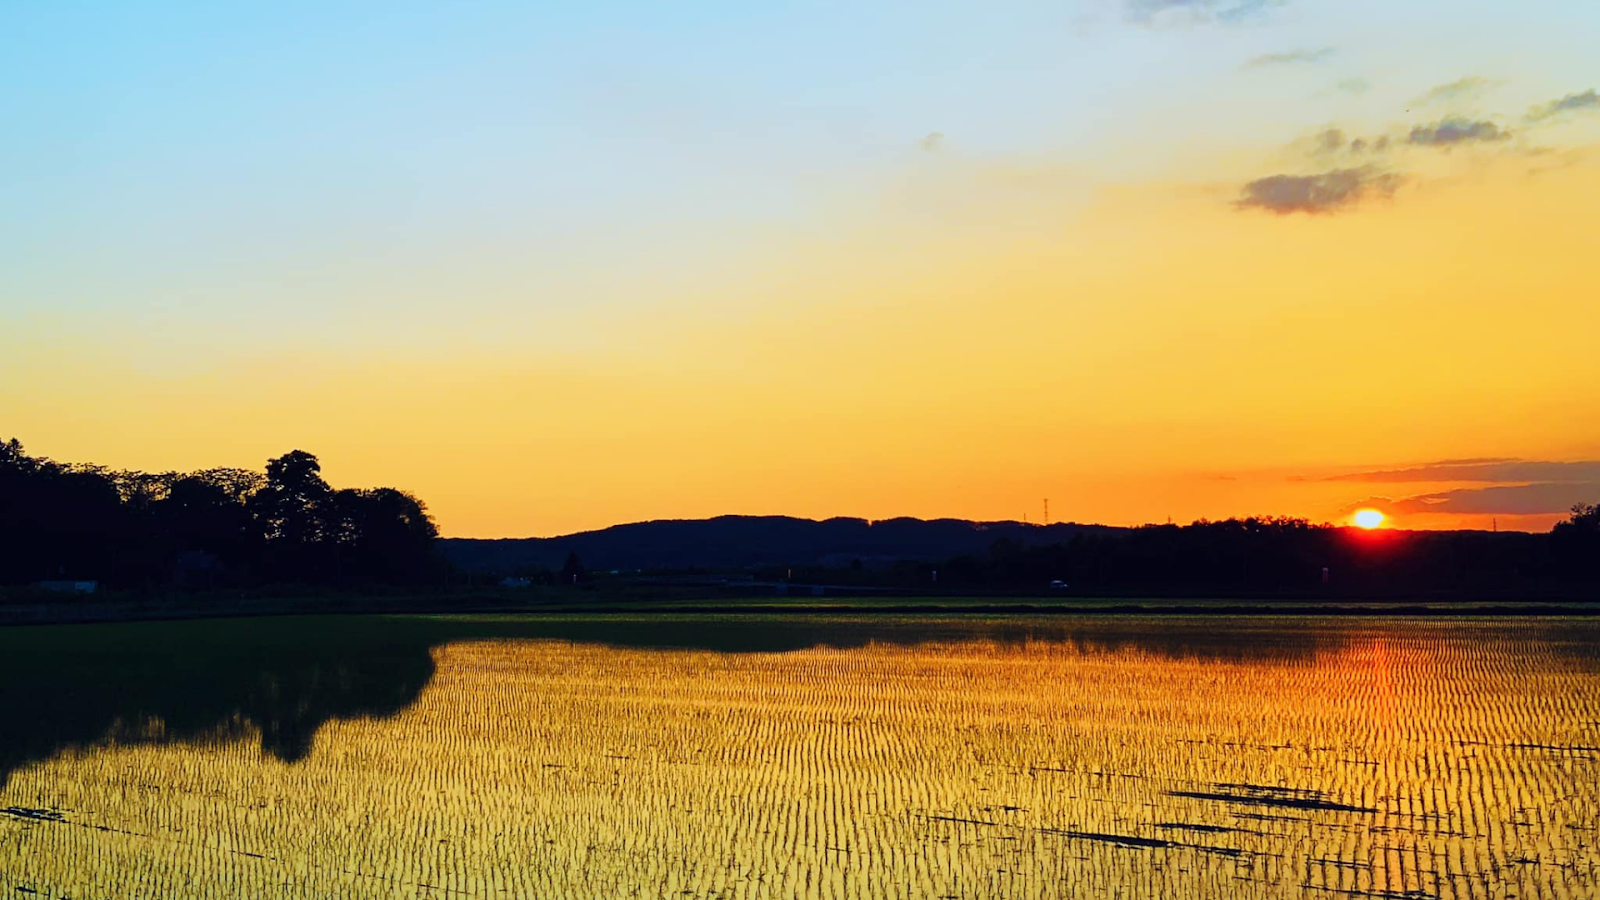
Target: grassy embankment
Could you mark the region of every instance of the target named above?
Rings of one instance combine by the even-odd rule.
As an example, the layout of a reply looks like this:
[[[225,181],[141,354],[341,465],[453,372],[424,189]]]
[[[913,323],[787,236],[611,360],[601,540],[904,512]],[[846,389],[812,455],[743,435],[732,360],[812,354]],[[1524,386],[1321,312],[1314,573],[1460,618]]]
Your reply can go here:
[[[642,615],[731,614],[858,614],[875,615],[998,614],[1052,615],[1056,614],[1409,615],[1600,615],[1600,598],[1552,599],[1423,597],[1392,599],[1234,596],[1208,597],[1092,597],[1058,594],[1043,596],[848,596],[787,596],[602,585],[583,589],[543,586],[520,589],[480,588],[373,591],[341,591],[322,589],[256,589],[240,592],[136,593],[71,596],[30,591],[0,593],[0,625],[294,615],[412,613],[510,613],[533,614],[586,613]]]

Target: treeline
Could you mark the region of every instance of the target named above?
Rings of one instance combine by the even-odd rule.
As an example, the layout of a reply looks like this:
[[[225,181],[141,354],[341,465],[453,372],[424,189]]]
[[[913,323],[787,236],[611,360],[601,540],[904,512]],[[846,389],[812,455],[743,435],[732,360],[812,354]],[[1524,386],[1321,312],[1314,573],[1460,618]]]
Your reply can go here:
[[[767,569],[759,573],[770,578],[883,587],[1034,593],[1059,580],[1073,593],[1210,594],[1226,592],[1390,596],[1414,596],[1433,592],[1502,594],[1551,590],[1565,593],[1600,585],[1600,506],[1581,506],[1548,534],[1525,533],[1372,531],[1315,524],[1296,518],[1248,518],[1081,533],[1064,542],[1032,545],[1008,538],[994,542],[986,553],[963,555],[937,562],[902,561],[887,568],[864,566]]]
[[[16,439],[0,443],[0,584],[21,585],[54,580],[94,580],[115,588],[147,588],[168,585],[215,587],[288,582],[309,584],[418,583],[438,578],[445,566],[435,552],[436,528],[420,499],[396,488],[334,489],[322,477],[316,456],[298,450],[269,461],[264,472],[227,468],[187,472],[148,473],[112,470],[100,466],[62,463],[28,455]]]
[[[548,564],[460,565],[470,585],[517,575],[519,583],[589,584],[589,549],[618,555],[655,535],[648,572],[733,572],[765,582],[853,585],[910,591],[1039,592],[1060,580],[1074,593],[1198,594],[1224,592],[1413,595],[1431,592],[1590,592],[1600,589],[1600,506],[1579,506],[1549,533],[1359,531],[1288,518],[1254,518],[1122,529],[1071,526],[1068,532],[954,522],[882,524],[727,518],[703,522],[660,522],[535,543],[562,554]],[[290,583],[333,586],[444,584],[452,570],[422,501],[397,488],[335,489],[324,480],[316,456],[297,450],[268,461],[264,472],[226,468],[153,474],[61,463],[28,454],[15,439],[0,443],[0,586],[92,579],[112,588],[213,588]],[[706,564],[706,548],[728,544],[733,558],[759,554],[768,564]],[[847,528],[866,561],[842,552],[850,543],[822,540],[815,530]],[[604,580],[642,576],[605,572],[625,568],[601,553],[596,561]],[[938,531],[938,540],[912,551],[914,525]],[[985,549],[972,538],[999,534]],[[467,551],[487,542],[455,542]],[[952,544],[969,549],[947,558]]]
[[[1294,518],[1254,518],[1135,528],[1115,535],[1082,535],[1065,544],[1041,547],[995,546],[987,558],[950,561],[951,578],[1005,584],[1048,578],[1086,589],[1189,587],[1247,591],[1302,590],[1381,595],[1437,591],[1512,591],[1547,585],[1596,580],[1600,551],[1595,514],[1587,508],[1549,534],[1518,533],[1373,531],[1313,524]]]

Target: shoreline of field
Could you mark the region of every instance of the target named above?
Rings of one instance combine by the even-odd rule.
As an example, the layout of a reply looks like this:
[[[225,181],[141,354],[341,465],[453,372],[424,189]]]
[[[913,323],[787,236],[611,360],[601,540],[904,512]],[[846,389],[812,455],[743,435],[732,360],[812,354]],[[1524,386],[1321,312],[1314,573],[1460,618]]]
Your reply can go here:
[[[1176,616],[1181,617],[1226,616],[1306,618],[1329,617],[1507,618],[1600,617],[1600,600],[1410,600],[1214,598],[974,597],[897,597],[709,598],[705,597],[609,598],[526,597],[508,593],[441,594],[435,595],[375,596],[371,595],[267,596],[222,600],[173,597],[92,599],[82,598],[0,604],[0,627],[149,621],[339,615],[367,616],[507,614],[532,618],[578,615],[675,618],[681,616],[749,615],[780,619],[805,616],[940,617]]]

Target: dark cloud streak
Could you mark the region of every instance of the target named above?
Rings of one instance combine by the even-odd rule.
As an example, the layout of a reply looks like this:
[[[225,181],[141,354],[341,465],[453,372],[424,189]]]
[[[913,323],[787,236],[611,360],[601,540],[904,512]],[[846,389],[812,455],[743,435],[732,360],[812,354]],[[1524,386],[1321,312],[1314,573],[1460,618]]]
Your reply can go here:
[[[1352,207],[1368,197],[1392,195],[1401,182],[1400,176],[1368,166],[1355,168],[1336,169],[1313,175],[1275,175],[1257,179],[1246,184],[1234,206],[1241,209],[1259,209],[1282,215],[1297,213],[1317,214],[1334,212]]]
[[[1358,472],[1329,477],[1324,481],[1378,483],[1417,483],[1480,482],[1502,484],[1534,482],[1572,484],[1600,482],[1600,461],[1591,460],[1558,462],[1501,458],[1493,459],[1443,461],[1416,467]]]
[[[1594,88],[1583,92],[1571,94],[1560,99],[1532,108],[1525,119],[1530,122],[1538,122],[1567,113],[1600,110],[1600,95]]]
[[[1501,141],[1510,137],[1510,133],[1503,130],[1495,123],[1483,120],[1470,120],[1458,118],[1448,118],[1435,123],[1413,127],[1406,141],[1413,145],[1446,148],[1468,143]]]
[[[1533,515],[1566,513],[1576,504],[1594,502],[1600,498],[1600,481],[1572,483],[1544,483],[1455,490],[1424,494],[1398,499],[1372,497],[1350,506],[1349,510],[1368,507],[1393,515],[1439,514],[1464,515]]]

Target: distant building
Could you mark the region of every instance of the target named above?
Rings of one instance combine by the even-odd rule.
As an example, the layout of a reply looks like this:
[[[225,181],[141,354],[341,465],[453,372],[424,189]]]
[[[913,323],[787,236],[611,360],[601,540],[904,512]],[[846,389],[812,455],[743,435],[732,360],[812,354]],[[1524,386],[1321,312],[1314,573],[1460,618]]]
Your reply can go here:
[[[98,588],[98,582],[93,580],[76,581],[62,580],[37,581],[35,587],[42,590],[59,593],[82,594],[94,594]]]
[[[498,584],[502,587],[507,588],[526,588],[531,586],[533,582],[531,578],[525,577],[512,576],[503,578]]]

